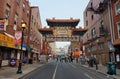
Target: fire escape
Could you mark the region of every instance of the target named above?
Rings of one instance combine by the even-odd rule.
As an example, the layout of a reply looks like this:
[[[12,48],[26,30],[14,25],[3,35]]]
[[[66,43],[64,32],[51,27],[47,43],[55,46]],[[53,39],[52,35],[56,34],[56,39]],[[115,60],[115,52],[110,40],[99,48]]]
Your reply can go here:
[[[91,11],[95,13],[93,14],[101,14],[107,9],[109,2],[109,0],[103,0],[103,1],[99,3],[99,6],[95,9],[92,5],[86,9],[88,10],[86,11]],[[107,30],[104,25],[102,25],[99,27],[99,31],[100,33],[98,37],[101,36],[99,37],[103,36],[107,36]]]
[[[100,14],[103,13],[106,8],[108,4],[109,0],[104,0],[104,1],[99,3],[99,7],[96,9],[95,10],[91,4],[91,7],[88,8],[87,11],[92,11],[96,14]]]

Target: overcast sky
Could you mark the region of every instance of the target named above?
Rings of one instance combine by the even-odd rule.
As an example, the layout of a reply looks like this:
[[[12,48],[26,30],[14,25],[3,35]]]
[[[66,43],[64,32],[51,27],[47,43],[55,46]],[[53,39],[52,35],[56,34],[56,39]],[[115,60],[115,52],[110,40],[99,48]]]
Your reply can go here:
[[[83,21],[83,13],[89,1],[90,0],[29,0],[31,5],[34,6],[39,6],[41,19],[42,25],[43,26],[48,26],[46,22],[46,18],[52,19],[54,17],[57,19],[70,19],[68,18],[73,17],[73,19],[80,19],[80,21],[77,27],[82,26],[82,28],[84,24]],[[58,43],[60,48],[61,47],[64,45],[62,43]],[[63,42],[67,44],[69,43]]]

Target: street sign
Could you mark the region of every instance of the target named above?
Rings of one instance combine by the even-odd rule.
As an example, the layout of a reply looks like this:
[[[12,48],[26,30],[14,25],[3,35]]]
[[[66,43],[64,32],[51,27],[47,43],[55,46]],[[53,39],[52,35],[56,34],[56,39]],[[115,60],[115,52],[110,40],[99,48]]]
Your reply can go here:
[[[0,30],[4,30],[4,20],[0,20]]]

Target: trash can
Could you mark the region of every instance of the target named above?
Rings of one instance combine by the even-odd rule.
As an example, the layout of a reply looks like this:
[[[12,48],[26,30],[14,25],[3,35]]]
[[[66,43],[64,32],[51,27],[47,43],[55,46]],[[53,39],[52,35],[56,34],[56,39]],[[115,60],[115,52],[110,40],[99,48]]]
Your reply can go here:
[[[114,62],[107,62],[107,70],[108,68],[107,74],[113,75],[114,73],[116,76],[116,63]]]

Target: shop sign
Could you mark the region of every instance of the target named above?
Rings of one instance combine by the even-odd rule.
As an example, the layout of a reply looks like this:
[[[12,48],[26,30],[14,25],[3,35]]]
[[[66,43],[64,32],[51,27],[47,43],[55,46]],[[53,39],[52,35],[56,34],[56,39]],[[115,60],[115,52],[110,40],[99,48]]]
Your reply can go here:
[[[2,42],[2,46],[8,47],[7,42]]]
[[[14,43],[8,43],[7,46],[11,48],[15,48],[15,47]]]
[[[2,60],[2,66],[7,66],[8,64],[8,60]]]
[[[0,20],[0,30],[4,30],[4,20]]]
[[[13,38],[11,38],[5,35],[1,34],[0,35],[0,40],[12,43],[14,43],[14,42]]]
[[[15,44],[15,48],[17,49],[21,49],[21,44]]]
[[[58,34],[67,34],[67,30],[60,30],[59,29]]]
[[[10,61],[10,65],[13,66],[17,65],[16,64],[16,60],[15,59],[11,59]]]
[[[22,48],[24,50],[26,50],[26,45],[27,44],[23,43]]]
[[[67,36],[71,36],[72,33],[70,29],[68,27],[67,29],[67,25],[66,27],[55,27],[57,28],[53,31],[53,35],[58,37],[65,36],[66,37]]]
[[[0,35],[0,46],[10,47],[11,48],[15,48],[14,43],[14,42],[13,38],[11,38],[5,35],[1,34]]]
[[[15,46],[17,49],[21,49],[21,44],[15,44]],[[22,48],[22,50],[26,50],[26,45],[27,44],[23,43]]]

